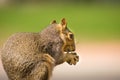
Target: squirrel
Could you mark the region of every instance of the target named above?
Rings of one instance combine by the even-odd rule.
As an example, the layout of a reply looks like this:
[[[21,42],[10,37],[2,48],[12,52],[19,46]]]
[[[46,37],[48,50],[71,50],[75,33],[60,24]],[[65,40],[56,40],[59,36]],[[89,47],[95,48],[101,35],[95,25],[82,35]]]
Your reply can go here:
[[[68,29],[66,20],[64,17],[59,24],[55,21],[57,20],[53,20],[50,25],[40,32],[33,33],[31,32],[24,32],[16,33],[9,37],[5,44],[4,45],[1,50],[1,58],[4,69],[8,76],[9,80],[50,80],[51,76],[52,76],[52,72],[55,66],[59,65],[65,62],[66,62],[71,65],[75,65],[79,60],[79,57],[75,51],[75,47],[74,34]]]

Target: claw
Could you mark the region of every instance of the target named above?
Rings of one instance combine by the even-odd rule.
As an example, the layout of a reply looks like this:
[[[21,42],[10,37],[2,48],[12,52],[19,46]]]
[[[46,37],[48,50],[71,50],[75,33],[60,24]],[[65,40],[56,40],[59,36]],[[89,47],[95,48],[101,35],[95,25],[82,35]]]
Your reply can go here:
[[[78,54],[74,52],[75,53],[71,53],[71,54],[76,55]]]

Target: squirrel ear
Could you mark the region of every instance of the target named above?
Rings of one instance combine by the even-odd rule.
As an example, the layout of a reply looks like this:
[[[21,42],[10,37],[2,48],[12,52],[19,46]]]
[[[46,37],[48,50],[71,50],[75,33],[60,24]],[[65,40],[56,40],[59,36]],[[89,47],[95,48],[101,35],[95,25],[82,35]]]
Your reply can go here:
[[[50,23],[53,24],[57,23],[56,20],[54,20]]]
[[[66,19],[64,17],[61,21],[61,25],[63,26],[67,24],[66,21]]]
[[[61,24],[64,28],[67,27],[67,23],[65,18],[64,17],[61,21]]]

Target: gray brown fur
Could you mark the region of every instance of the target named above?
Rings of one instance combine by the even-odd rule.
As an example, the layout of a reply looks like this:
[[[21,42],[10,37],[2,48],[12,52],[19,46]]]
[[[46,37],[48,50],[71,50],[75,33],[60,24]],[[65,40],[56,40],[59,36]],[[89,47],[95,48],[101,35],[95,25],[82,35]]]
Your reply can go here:
[[[42,31],[37,33],[17,33],[12,35],[7,41],[4,45],[1,51],[2,54],[1,55],[3,65],[5,70],[7,74],[9,79],[12,80],[49,80],[51,75],[52,75],[52,71],[55,66],[64,62],[68,62],[70,64],[76,64],[77,61],[78,63],[78,57],[76,53],[68,54],[64,54],[64,49],[63,49],[67,43],[66,44],[62,38],[61,38],[60,34],[60,29],[59,29],[55,27],[59,25],[55,21]],[[73,42],[74,46],[75,45],[74,43],[74,39]],[[63,19],[64,20],[60,22],[62,22],[65,20]],[[70,50],[72,50],[73,49],[68,49]],[[68,47],[66,48],[67,50],[68,48]],[[75,50],[74,48],[73,50]]]

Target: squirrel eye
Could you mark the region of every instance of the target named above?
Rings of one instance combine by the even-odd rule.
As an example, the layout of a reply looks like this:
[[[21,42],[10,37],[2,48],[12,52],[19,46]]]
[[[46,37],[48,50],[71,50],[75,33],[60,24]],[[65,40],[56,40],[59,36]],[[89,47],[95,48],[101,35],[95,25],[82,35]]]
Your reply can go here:
[[[71,33],[69,33],[69,38],[71,41],[74,37],[75,36]]]

